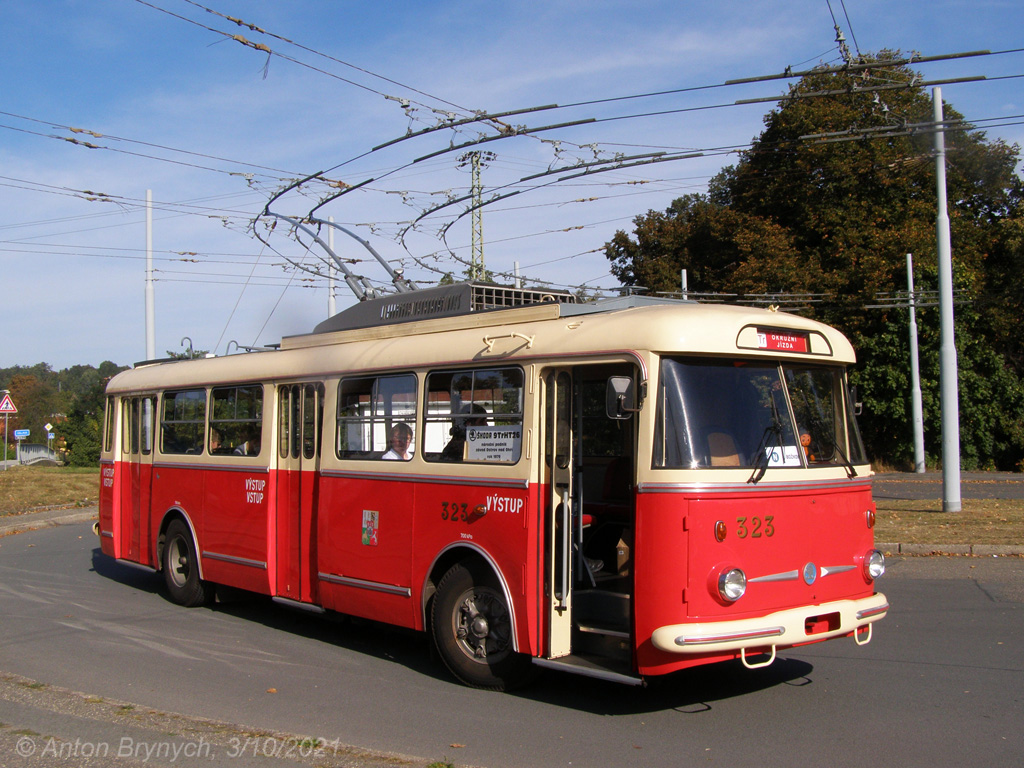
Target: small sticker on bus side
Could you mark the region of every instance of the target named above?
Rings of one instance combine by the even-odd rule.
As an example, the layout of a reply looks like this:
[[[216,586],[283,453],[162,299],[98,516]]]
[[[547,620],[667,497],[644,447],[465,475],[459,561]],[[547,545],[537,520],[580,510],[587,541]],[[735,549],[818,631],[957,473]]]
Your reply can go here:
[[[379,511],[363,510],[362,523],[362,544],[368,546],[378,546],[378,535]]]

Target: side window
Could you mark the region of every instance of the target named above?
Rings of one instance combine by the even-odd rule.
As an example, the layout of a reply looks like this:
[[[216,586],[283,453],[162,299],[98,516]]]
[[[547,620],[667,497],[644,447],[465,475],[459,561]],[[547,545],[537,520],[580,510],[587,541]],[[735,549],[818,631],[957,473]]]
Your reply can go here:
[[[196,389],[164,393],[161,421],[161,452],[167,454],[198,454],[203,452],[206,409],[206,393],[204,389]]]
[[[304,384],[303,391],[303,398],[302,415],[303,421],[302,442],[303,458],[311,459],[320,454],[320,434],[322,430],[322,409],[324,389],[323,384]]]
[[[121,400],[122,412],[122,438],[121,442],[122,446],[122,453],[126,455],[130,454],[133,449],[133,437],[132,430],[133,426],[132,411],[132,399],[126,397]]]
[[[422,443],[424,458],[429,461],[456,462],[516,463],[520,458],[522,442],[523,372],[519,367],[433,372],[427,376],[424,434]]]
[[[214,388],[211,393],[211,406],[209,436],[209,453],[215,455],[227,455],[252,456],[259,455],[261,448],[262,422],[263,388],[259,385],[248,386],[226,387]]]
[[[116,402],[113,397],[107,397],[106,402],[104,436],[103,440],[104,452],[108,453],[113,450],[114,438],[114,427],[116,412]]]
[[[141,444],[141,453],[148,456],[153,452],[153,437],[155,409],[155,397],[146,397],[141,399],[141,432],[140,436]]]
[[[413,434],[416,423],[417,380],[415,374],[358,377],[344,379],[339,383],[337,456],[343,459],[364,459],[409,460],[412,456],[414,443]]]

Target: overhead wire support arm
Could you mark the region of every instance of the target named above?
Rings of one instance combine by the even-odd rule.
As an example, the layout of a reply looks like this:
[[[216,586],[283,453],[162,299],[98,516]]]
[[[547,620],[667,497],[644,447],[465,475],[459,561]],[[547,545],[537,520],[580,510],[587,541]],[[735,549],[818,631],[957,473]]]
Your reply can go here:
[[[801,78],[809,75],[828,74],[866,70],[955,59],[992,55],[992,51],[986,50],[931,56],[913,56],[887,60],[883,60],[838,66],[795,71],[788,70],[782,73],[745,78],[735,79],[725,81],[724,85],[747,84],[775,80]]]
[[[542,111],[558,109],[560,105],[554,104],[546,105],[495,113],[483,113],[459,120],[444,122],[438,125],[428,127],[393,139],[376,146],[372,147],[371,151],[377,151],[401,142],[438,131],[460,127],[479,122],[496,121],[501,118]]]
[[[584,119],[534,128],[524,127],[481,138],[455,145],[424,155],[413,160],[411,165],[452,152],[458,151],[481,144],[521,135],[531,135],[536,133],[583,125],[598,122],[594,117]]]
[[[738,100],[733,103],[736,105],[746,105],[758,103],[763,103],[793,101],[809,98],[836,96],[884,91],[902,90],[912,88],[922,88],[944,84],[956,84],[986,80],[986,76],[973,76],[969,77],[926,81],[913,80],[906,83],[881,85],[858,88],[835,89],[797,94],[788,94],[766,97],[762,97]]]
[[[550,186],[571,179],[607,172],[627,169],[635,167],[679,160],[692,159],[704,156],[703,152],[674,155],[660,152],[634,156],[642,159],[632,162],[622,162],[628,158],[615,158],[604,161],[556,168],[526,177],[496,189],[504,189],[514,184],[556,175],[579,168],[585,169],[562,176],[544,184],[539,184],[528,190],[516,190],[502,194],[497,194],[477,205],[470,206],[442,228],[442,236],[452,225],[477,208],[493,204],[523,193]],[[418,222],[444,208],[456,203],[464,201],[472,197],[468,195],[439,205],[420,214],[406,229],[415,226]]]

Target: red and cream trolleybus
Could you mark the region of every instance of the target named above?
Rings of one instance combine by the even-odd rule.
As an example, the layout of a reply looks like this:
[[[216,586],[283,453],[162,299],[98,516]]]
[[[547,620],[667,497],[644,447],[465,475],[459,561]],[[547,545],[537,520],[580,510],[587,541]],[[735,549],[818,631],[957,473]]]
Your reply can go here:
[[[855,353],[840,332],[816,322],[776,311],[635,297],[577,304],[572,296],[467,283],[366,300],[320,324],[312,334],[285,338],[278,349],[199,360],[142,363],[109,382],[102,454],[99,532],[104,554],[161,572],[172,600],[194,607],[213,600],[216,584],[251,590],[292,606],[358,616],[429,632],[449,671],[469,685],[500,690],[525,680],[534,664],[632,683],[699,664],[738,658],[751,667],[770,663],[778,650],[843,636],[863,645],[889,605],[875,587],[885,562],[874,546],[870,470],[854,421],[846,375]]]

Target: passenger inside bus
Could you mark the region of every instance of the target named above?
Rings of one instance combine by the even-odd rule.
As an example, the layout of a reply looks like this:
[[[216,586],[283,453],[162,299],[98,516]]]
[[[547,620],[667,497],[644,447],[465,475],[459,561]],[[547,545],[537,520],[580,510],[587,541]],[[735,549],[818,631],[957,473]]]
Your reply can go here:
[[[390,448],[381,458],[385,460],[398,460],[407,461],[412,458],[412,446],[413,430],[406,422],[399,422],[392,427],[390,435]]]
[[[247,433],[246,438],[243,442],[236,446],[233,452],[235,455],[252,456],[258,455],[260,451],[260,435],[257,430],[253,429]]]
[[[472,406],[467,405],[462,407],[461,414],[473,414],[455,416],[450,431],[451,438],[444,448],[439,458],[441,461],[456,462],[463,460],[466,441],[466,431],[468,427],[487,425],[487,409],[475,402]]]

